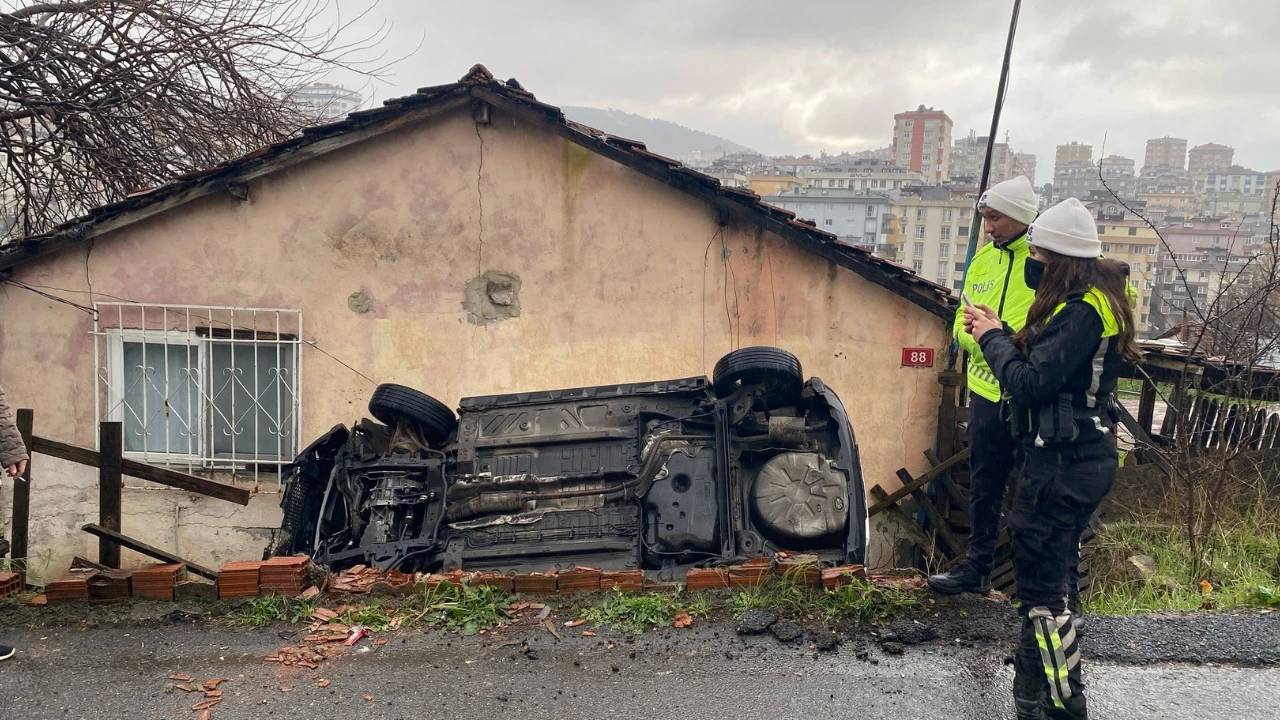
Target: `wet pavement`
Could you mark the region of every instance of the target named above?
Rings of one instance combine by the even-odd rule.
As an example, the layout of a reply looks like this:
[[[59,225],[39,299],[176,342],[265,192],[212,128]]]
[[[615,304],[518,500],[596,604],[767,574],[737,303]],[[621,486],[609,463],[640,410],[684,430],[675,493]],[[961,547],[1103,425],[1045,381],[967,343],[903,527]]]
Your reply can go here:
[[[300,639],[290,628],[242,631],[212,623],[84,628],[4,629],[3,639],[23,649],[15,659],[0,665],[0,718],[197,718],[190,707],[202,698],[174,689],[169,674],[185,672],[199,679],[225,677],[223,702],[212,709],[213,719],[288,718],[607,718],[906,718],[961,720],[1012,717],[1009,689],[1012,676],[1002,643],[961,643],[945,638],[906,647],[903,655],[886,655],[867,635],[850,637],[833,653],[816,652],[805,642],[787,646],[768,636],[739,637],[726,620],[629,637],[599,629],[599,637],[583,637],[562,627],[559,641],[540,626],[513,628],[494,635],[464,638],[436,632],[383,635],[390,643],[376,647],[367,640],[313,670],[264,662],[263,656]],[[1118,624],[1098,631],[1099,640],[1135,646],[1134,662],[1091,661],[1085,645],[1094,720],[1280,718],[1274,699],[1280,694],[1280,666],[1154,664],[1143,653],[1145,639],[1169,630],[1150,618],[1125,640],[1127,619],[1103,619]],[[1280,624],[1268,619],[1269,625],[1212,624],[1201,637],[1236,632],[1267,636]],[[1189,647],[1169,656],[1182,657],[1195,650]]]

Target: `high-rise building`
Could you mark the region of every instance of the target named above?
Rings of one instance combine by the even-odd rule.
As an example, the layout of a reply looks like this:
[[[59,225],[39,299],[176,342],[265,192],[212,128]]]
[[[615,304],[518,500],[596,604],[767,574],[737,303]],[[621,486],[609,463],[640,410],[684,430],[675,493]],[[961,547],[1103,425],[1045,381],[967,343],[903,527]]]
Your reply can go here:
[[[971,222],[975,220],[973,215],[974,199],[972,195],[955,192],[952,188],[941,186],[924,189],[918,193],[904,194],[894,205],[897,244],[896,262],[911,267],[918,275],[948,287],[957,295],[962,287]]]
[[[1073,141],[1067,144],[1057,146],[1055,154],[1054,172],[1056,177],[1060,169],[1065,168],[1068,163],[1092,163],[1092,146]]]
[[[349,90],[341,86],[327,83],[313,83],[297,89],[292,96],[293,100],[318,120],[325,120],[345,117],[349,113],[359,109],[363,102],[361,94],[353,90]]]
[[[967,136],[956,139],[953,145],[949,170],[951,178],[969,177],[977,182],[981,177],[986,157],[988,136],[978,136],[971,130]],[[991,167],[988,182],[989,186],[1013,177],[1013,156],[1007,143],[995,143],[992,147]]]
[[[1037,158],[1035,154],[1019,152],[1013,154],[1013,167],[1012,176],[1024,176],[1034,185],[1036,181]]]
[[[1226,170],[1233,164],[1234,154],[1233,148],[1215,143],[1209,143],[1192,148],[1188,153],[1189,164],[1188,172],[1192,175],[1193,179],[1211,172]]]
[[[846,244],[855,245],[874,252],[887,244],[893,201],[887,194],[846,189],[822,189],[815,187],[800,187],[763,197],[764,201],[774,206],[794,212],[798,218],[813,221],[816,227],[836,235]]]
[[[1166,136],[1162,138],[1148,139],[1146,146],[1143,168],[1173,168],[1186,169],[1187,139]]]
[[[896,114],[893,140],[894,164],[921,173],[929,184],[939,184],[949,179],[950,155],[952,147],[952,122],[945,112],[920,105],[916,110]]]
[[[1051,204],[1072,197],[1083,200],[1098,196],[1116,196],[1127,199],[1135,197],[1137,190],[1133,159],[1112,155],[1100,160],[1101,169],[1090,160],[1072,160],[1055,167]]]

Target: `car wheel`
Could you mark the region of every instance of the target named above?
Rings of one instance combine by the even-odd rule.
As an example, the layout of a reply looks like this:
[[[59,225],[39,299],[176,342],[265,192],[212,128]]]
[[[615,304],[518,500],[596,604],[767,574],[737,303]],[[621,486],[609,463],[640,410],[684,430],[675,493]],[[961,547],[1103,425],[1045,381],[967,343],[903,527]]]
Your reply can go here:
[[[781,405],[793,402],[797,399],[803,385],[803,377],[800,362],[793,354],[779,348],[769,347],[749,347],[733,351],[721,358],[714,367],[712,382],[717,397],[723,398],[731,395],[744,385],[764,385],[767,401],[772,405]]]
[[[416,427],[426,441],[432,444],[440,444],[447,440],[454,431],[457,423],[454,413],[449,407],[429,395],[405,386],[393,384],[384,384],[376,388],[369,402],[369,411],[379,421],[390,427],[406,421]]]

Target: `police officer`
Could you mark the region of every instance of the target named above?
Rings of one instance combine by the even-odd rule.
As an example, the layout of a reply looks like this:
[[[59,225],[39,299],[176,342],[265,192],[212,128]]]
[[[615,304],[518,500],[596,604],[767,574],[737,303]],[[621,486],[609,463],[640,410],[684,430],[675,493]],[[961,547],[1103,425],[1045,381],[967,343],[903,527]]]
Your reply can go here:
[[[974,338],[965,331],[963,303],[954,322],[954,336],[968,355],[967,382],[970,393],[967,436],[970,452],[970,531],[966,558],[945,573],[929,577],[929,584],[937,593],[989,592],[1001,510],[1010,473],[1015,463],[1015,445],[1000,414],[1001,389]],[[969,265],[963,287],[970,301],[992,307],[1014,331],[1022,328],[1035,293],[1025,285],[1023,268],[1028,252],[1025,236],[1028,226],[1037,216],[1038,199],[1029,179],[1019,176],[990,187],[977,202],[986,233],[993,239],[976,252]]]
[[[1126,295],[1125,281],[1115,263],[1098,258],[1100,249],[1094,218],[1078,200],[1069,199],[1045,211],[1029,228],[1029,256],[1024,265],[1025,283],[1036,292],[1023,329],[1011,334],[994,309],[984,305],[966,308],[964,322],[1008,399],[1010,426],[1026,462],[1009,520],[1023,628],[1015,662],[1014,697],[1018,720],[1054,718],[1088,719],[1077,636],[1066,601],[1068,570],[1076,554],[1079,534],[1113,484],[1117,467],[1114,394],[1122,364],[1140,358],[1134,339],[1133,313]]]

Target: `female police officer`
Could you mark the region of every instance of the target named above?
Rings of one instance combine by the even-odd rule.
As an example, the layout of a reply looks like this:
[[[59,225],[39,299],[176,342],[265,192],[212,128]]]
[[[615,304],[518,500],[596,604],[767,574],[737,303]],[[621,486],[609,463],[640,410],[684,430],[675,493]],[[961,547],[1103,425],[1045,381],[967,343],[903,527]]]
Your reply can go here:
[[[1118,466],[1112,406],[1118,370],[1124,361],[1137,361],[1132,312],[1125,294],[1125,283],[1114,264],[1099,259],[1100,247],[1093,216],[1078,200],[1070,199],[1041,213],[1028,232],[1030,254],[1024,269],[1027,285],[1037,291],[1024,328],[1015,334],[1008,332],[994,311],[983,304],[967,308],[965,322],[1001,386],[1009,411],[1011,429],[1025,452],[1026,466],[1009,521],[1023,628],[1015,663],[1014,698],[1019,720],[1050,718],[1087,718],[1077,639],[1065,601],[1068,567],[1081,530],[1111,487]]]

